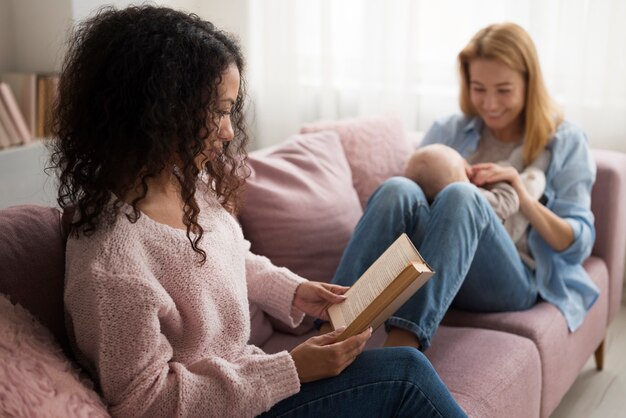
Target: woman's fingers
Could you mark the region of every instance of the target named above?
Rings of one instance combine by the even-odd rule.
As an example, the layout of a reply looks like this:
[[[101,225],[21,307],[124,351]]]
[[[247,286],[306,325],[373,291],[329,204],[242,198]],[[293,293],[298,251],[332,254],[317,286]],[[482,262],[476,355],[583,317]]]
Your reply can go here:
[[[357,335],[351,337],[341,342],[333,344],[339,351],[343,356],[344,361],[348,361],[353,360],[362,352],[364,348],[366,343],[373,333],[371,327],[361,333]]]
[[[352,363],[358,355],[363,351],[366,342],[370,337],[372,332],[371,328],[358,335],[349,338],[344,341],[337,343],[333,343],[339,335],[343,332],[345,328],[341,328],[337,330],[317,337],[313,337],[296,347],[291,351],[291,355],[296,367],[301,382],[308,382],[332,376],[336,376]]]
[[[331,292],[338,295],[342,295],[346,293],[350,288],[349,286],[344,286],[326,283],[322,283],[322,286],[326,289],[327,289]]]
[[[349,288],[344,286],[334,285],[326,283],[321,283],[320,290],[320,296],[324,299],[332,303],[339,303],[345,300],[346,297],[345,294]]]

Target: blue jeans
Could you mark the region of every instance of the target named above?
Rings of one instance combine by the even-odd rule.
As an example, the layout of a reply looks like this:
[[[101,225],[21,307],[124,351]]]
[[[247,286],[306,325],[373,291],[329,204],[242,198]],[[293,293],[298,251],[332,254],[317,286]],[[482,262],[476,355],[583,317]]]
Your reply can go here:
[[[386,327],[399,327],[413,332],[418,338],[423,349],[427,349],[440,322],[450,306],[463,310],[485,312],[523,310],[532,307],[537,301],[538,291],[533,271],[524,264],[514,244],[492,208],[476,187],[468,183],[453,183],[440,191],[430,206],[421,188],[414,182],[404,177],[393,177],[382,184],[371,197],[342,257],[332,282],[349,287],[401,233],[405,232],[435,272],[432,278],[387,321]]]
[[[338,376],[309,383],[302,384],[300,392],[280,402],[259,417],[265,418],[274,417],[430,417],[467,417],[458,405],[423,354],[415,349],[406,347],[368,350],[359,355],[355,361]]]

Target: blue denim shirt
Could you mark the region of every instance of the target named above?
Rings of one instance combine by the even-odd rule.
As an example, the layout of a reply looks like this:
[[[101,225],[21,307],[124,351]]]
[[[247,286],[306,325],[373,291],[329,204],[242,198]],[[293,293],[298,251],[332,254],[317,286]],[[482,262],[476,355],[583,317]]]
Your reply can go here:
[[[540,296],[545,300],[556,306],[564,315],[570,331],[576,330],[581,324],[586,314],[598,297],[599,291],[582,266],[582,262],[590,255],[595,238],[594,217],[591,211],[591,192],[596,176],[596,167],[589,150],[585,133],[578,127],[565,120],[560,125],[547,148],[552,152],[552,159],[546,173],[546,188],[544,193],[547,200],[546,205],[549,209],[569,223],[574,233],[574,242],[566,249],[559,252],[551,248],[532,227],[529,232],[528,246],[536,262],[535,274]],[[457,150],[466,158],[475,152],[480,139],[483,122],[480,118],[467,118],[461,115],[455,115],[435,122],[425,136],[421,145],[439,143],[447,145]]]

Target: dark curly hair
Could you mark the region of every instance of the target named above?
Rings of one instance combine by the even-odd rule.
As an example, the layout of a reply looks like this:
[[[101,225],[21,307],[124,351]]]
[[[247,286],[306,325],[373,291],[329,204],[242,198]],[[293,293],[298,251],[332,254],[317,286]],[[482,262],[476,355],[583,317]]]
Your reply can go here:
[[[71,233],[89,235],[97,229],[113,195],[118,196],[112,211],[117,216],[123,203],[119,199],[140,183],[143,193],[132,201],[133,213],[125,215],[134,223],[141,215],[136,205],[147,195],[147,180],[170,168],[175,155],[180,166],[177,173],[184,209],[183,219],[192,248],[206,260],[206,253],[197,246],[204,232],[198,221],[199,208],[194,196],[199,178],[205,178],[223,206],[231,212],[236,212],[241,188],[247,175],[245,147],[248,141],[243,118],[245,83],[242,76],[238,97],[230,115],[235,135],[233,141],[224,143],[223,154],[205,164],[206,175],[202,175],[194,160],[204,149],[206,139],[217,132],[220,117],[215,104],[223,74],[232,63],[243,73],[244,61],[237,41],[194,14],[187,14],[163,7],[139,6],[118,10],[110,7],[102,8],[92,17],[77,26],[71,38],[61,73],[53,118],[50,169],[56,170],[59,180],[58,203],[64,209],[74,208],[78,213],[71,225]]]

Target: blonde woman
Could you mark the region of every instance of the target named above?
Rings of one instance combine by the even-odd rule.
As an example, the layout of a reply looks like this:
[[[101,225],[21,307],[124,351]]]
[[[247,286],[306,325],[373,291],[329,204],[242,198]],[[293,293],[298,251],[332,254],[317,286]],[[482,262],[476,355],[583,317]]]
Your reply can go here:
[[[387,322],[387,346],[408,345],[425,349],[449,306],[464,310],[488,312],[530,309],[540,298],[550,302],[562,312],[571,331],[577,328],[598,296],[598,290],[586,273],[581,264],[591,251],[595,235],[590,203],[591,189],[595,179],[595,169],[583,131],[563,119],[547,93],[533,42],[527,32],[515,23],[492,24],[479,31],[458,56],[461,80],[460,105],[462,113],[436,122],[426,134],[421,146],[437,143],[446,145],[456,150],[472,164],[472,183],[454,183],[445,187],[430,204],[422,189],[413,181],[400,177],[389,178],[372,196],[338,267],[333,283],[349,286],[377,256],[402,232],[406,232],[436,272],[435,276]],[[525,235],[515,244],[478,187],[503,181],[510,183],[519,198],[519,209],[531,224]],[[517,146],[522,146],[524,164],[528,165],[541,153],[548,149],[552,157],[547,169],[544,196],[538,200],[528,194],[515,167],[504,167],[494,163],[508,158]]]

